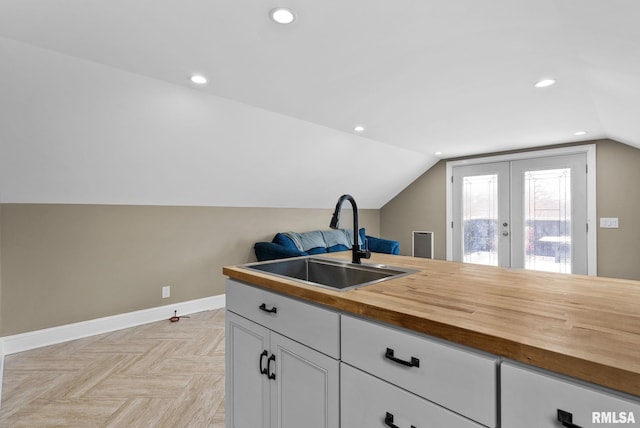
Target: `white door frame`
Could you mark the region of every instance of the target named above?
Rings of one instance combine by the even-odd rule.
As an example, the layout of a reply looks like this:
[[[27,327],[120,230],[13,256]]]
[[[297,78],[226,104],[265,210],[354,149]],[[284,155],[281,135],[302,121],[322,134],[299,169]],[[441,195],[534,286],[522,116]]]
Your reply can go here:
[[[517,160],[581,153],[585,153],[587,158],[587,225],[588,229],[587,240],[587,274],[593,276],[597,275],[597,255],[596,188],[596,144],[589,144],[551,149],[547,149],[509,154],[474,158],[447,162],[446,167],[446,252],[447,260],[453,260],[453,239],[452,235],[453,213],[452,185],[453,173],[453,167],[458,166]]]

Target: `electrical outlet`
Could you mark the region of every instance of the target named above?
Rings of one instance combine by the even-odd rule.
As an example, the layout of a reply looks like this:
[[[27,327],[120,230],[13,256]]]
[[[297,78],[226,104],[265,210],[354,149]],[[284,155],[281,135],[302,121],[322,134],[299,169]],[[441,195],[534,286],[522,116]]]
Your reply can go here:
[[[170,286],[163,286],[162,289],[162,298],[169,298],[170,296]]]
[[[606,218],[602,217],[604,218],[600,218],[600,228],[619,228],[619,219],[617,218]]]

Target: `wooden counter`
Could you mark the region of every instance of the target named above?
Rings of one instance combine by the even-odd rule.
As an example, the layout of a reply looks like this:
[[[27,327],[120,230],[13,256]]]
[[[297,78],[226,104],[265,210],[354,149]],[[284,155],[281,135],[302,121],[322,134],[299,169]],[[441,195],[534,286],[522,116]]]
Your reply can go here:
[[[344,292],[339,292],[284,279],[239,267],[225,267],[222,272],[231,278],[348,312],[416,331],[628,393],[640,396],[640,282],[614,279],[507,269],[410,257],[373,254],[371,259],[365,262],[415,269],[420,272],[408,276]],[[350,260],[350,252],[323,256]]]

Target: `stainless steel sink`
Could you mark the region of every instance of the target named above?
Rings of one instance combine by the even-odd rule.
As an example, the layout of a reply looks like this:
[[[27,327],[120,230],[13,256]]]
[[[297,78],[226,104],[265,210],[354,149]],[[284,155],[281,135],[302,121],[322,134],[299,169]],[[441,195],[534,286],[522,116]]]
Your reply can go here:
[[[342,291],[401,277],[418,271],[391,266],[371,264],[355,264],[344,261],[308,256],[288,259],[247,264],[242,267],[256,270],[277,276],[295,280],[305,283]]]

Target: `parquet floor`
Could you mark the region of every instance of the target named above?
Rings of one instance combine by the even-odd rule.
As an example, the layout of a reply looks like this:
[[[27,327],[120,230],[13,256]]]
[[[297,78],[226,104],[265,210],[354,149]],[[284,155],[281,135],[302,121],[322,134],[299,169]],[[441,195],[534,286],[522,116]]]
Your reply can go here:
[[[194,314],[175,323],[162,321],[16,354],[6,356],[0,414],[0,427],[216,427],[224,427],[224,309]]]

